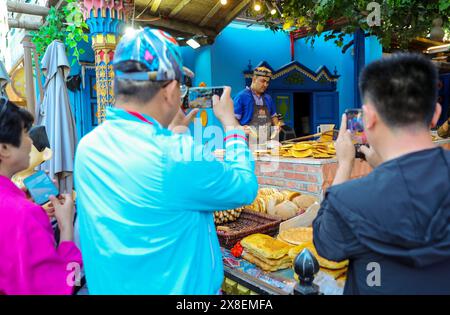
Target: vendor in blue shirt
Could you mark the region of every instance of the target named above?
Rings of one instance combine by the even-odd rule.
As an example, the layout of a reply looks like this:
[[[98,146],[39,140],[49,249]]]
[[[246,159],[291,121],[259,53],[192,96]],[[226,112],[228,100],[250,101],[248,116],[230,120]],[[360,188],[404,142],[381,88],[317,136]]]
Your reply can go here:
[[[271,70],[265,67],[259,67],[254,70],[252,80],[251,86],[247,87],[236,95],[234,99],[234,106],[235,116],[241,125],[245,127],[246,133],[249,134],[251,128],[256,131],[258,131],[259,138],[268,139],[270,134],[270,127],[274,125],[276,130],[279,129],[279,122],[276,111],[276,107],[274,102],[269,94],[265,93],[269,85],[272,74]]]

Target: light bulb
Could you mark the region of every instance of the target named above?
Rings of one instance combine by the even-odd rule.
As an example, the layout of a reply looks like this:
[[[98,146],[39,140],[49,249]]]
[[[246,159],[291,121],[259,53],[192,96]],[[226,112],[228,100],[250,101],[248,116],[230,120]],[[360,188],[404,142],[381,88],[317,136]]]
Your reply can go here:
[[[130,26],[128,26],[127,28],[126,26],[125,33],[127,36],[131,36],[135,33],[139,31]]]
[[[200,47],[201,45],[194,39],[192,38],[187,41],[186,42],[188,45],[194,49],[196,49]]]
[[[222,5],[226,5],[227,4],[227,0],[220,0],[220,2]]]
[[[277,11],[275,10],[277,9],[273,9],[270,11],[271,15],[275,15]]]
[[[257,3],[254,5],[254,10],[256,11],[260,11],[261,9],[261,5]]]

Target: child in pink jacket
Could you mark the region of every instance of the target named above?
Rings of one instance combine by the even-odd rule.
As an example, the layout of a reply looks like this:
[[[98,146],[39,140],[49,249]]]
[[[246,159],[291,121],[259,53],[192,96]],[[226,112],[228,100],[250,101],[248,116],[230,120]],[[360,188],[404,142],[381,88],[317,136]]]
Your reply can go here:
[[[32,142],[28,135],[28,131],[33,121],[31,114],[2,98],[0,102],[0,294],[72,294],[77,277],[82,265],[81,254],[73,241],[73,202],[68,195],[60,199],[51,198],[54,213],[60,229],[60,243],[56,244],[48,215],[43,208],[29,200],[24,192],[15,186],[11,179],[14,174],[27,168],[29,164],[29,158]]]

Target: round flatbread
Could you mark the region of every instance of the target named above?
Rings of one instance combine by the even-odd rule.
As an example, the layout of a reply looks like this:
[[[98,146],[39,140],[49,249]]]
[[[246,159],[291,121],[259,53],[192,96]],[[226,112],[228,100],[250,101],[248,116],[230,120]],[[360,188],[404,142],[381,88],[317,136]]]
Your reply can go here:
[[[295,197],[291,200],[300,208],[298,209],[304,210],[308,209],[313,203],[317,201],[317,198],[313,196],[304,194],[301,195],[296,197]]]
[[[296,227],[298,228],[293,228],[281,231],[279,234],[280,239],[291,244],[298,245],[302,244],[306,242],[312,242],[313,238],[313,234],[312,229],[311,227]]]

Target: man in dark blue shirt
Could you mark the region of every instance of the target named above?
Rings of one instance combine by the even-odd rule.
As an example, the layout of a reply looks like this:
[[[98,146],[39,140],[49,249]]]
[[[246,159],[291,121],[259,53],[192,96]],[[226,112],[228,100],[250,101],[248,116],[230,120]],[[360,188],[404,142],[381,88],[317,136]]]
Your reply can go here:
[[[315,246],[320,255],[333,261],[350,260],[344,294],[450,294],[450,151],[435,146],[431,139],[429,128],[435,126],[441,113],[441,108],[437,101],[437,68],[423,56],[411,54],[396,54],[369,64],[363,71],[359,82],[363,103],[363,118],[366,136],[370,146],[361,148],[373,170],[367,177],[349,181],[353,165],[355,153],[344,115],[339,136],[336,142],[336,149],[339,165],[332,187],[327,190],[318,215],[313,224]]]
[[[278,131],[279,125],[275,103],[269,94],[265,93],[268,87],[272,75],[271,70],[265,67],[259,67],[254,70],[252,80],[251,86],[247,87],[236,95],[234,99],[234,106],[235,116],[241,125],[246,127],[246,131],[248,134],[250,127],[259,134],[260,139],[268,139],[270,135],[270,128],[273,124]]]

